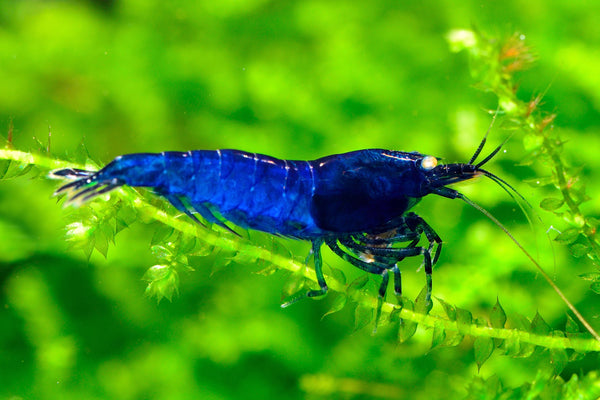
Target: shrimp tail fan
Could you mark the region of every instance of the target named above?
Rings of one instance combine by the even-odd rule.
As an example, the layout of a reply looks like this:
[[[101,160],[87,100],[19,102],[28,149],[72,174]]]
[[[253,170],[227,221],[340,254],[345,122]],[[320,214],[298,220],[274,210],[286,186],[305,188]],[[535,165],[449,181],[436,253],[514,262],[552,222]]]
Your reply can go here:
[[[67,168],[50,172],[50,176],[56,178],[69,180],[73,181],[62,186],[54,192],[56,196],[67,192],[69,197],[67,203],[83,203],[102,194],[106,193],[122,185],[124,183],[116,179],[101,182],[97,180],[97,172],[73,168]]]
[[[67,168],[65,169],[55,170],[50,173],[50,176],[54,178],[72,180],[76,180],[85,177],[89,177],[95,173],[95,171],[84,170],[80,169],[72,168]]]

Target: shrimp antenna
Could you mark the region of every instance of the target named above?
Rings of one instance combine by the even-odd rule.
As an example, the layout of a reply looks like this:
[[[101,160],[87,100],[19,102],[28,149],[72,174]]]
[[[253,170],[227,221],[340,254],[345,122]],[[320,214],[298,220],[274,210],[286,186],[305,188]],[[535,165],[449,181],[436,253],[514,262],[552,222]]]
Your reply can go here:
[[[497,116],[499,112],[499,106],[493,116],[492,120],[482,140],[479,145],[474,154],[469,161],[468,164],[473,164],[473,163],[479,155],[483,149],[484,146],[487,140],[487,138],[493,126]]]
[[[501,187],[511,198],[517,205],[527,220],[529,226],[534,233],[534,225],[529,212],[525,208],[524,203],[529,211],[533,213],[539,222],[542,223],[543,222],[540,216],[535,211],[532,205],[512,186],[507,182],[495,175],[488,171],[482,169],[478,171],[480,171],[487,177],[489,178]],[[549,237],[549,242],[554,254],[554,251]]]
[[[501,149],[512,136],[512,134],[511,134],[485,158],[477,164],[476,163],[475,167],[478,168],[482,166],[492,159]]]
[[[521,199],[531,210],[534,207],[526,200],[524,196],[519,193],[514,187],[504,180],[496,175],[486,170],[478,169],[478,171],[482,173],[496,183],[512,198],[519,204],[515,197],[514,197],[513,193],[517,195],[519,199]]]
[[[509,231],[506,227],[489,212],[485,209],[477,204],[461,193],[457,192],[455,196],[463,200],[463,201],[479,211],[498,226],[520,249],[535,266],[543,277],[549,284],[582,324],[595,339],[600,342],[600,336],[567,298],[554,282],[552,280],[541,266]]]

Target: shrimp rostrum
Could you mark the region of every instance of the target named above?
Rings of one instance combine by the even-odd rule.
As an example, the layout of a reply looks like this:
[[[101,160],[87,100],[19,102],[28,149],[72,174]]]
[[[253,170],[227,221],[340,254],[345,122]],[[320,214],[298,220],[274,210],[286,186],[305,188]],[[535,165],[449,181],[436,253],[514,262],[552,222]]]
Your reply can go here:
[[[500,146],[478,163],[474,163],[485,143],[485,138],[469,162],[439,165],[436,157],[413,152],[369,149],[328,156],[310,161],[281,160],[268,156],[235,150],[197,151],[130,154],[119,156],[99,171],[65,169],[53,172],[54,176],[74,180],[58,189],[56,193],[71,191],[70,201],[86,201],[123,185],[151,188],[198,223],[197,216],[231,230],[227,223],[276,235],[311,241],[318,288],[294,295],[281,306],[287,306],[302,298],[324,295],[328,289],[322,269],[321,247],[324,243],[337,255],[361,270],[383,277],[378,293],[380,308],[392,274],[394,291],[399,300],[402,293],[400,263],[405,257],[422,257],[426,276],[427,298],[429,303],[432,289],[432,268],[438,260],[442,245],[440,237],[420,216],[410,211],[424,196],[435,194],[451,199],[460,198],[473,205],[464,195],[447,185],[485,175],[506,189],[511,187],[504,181],[481,167],[499,151]]]

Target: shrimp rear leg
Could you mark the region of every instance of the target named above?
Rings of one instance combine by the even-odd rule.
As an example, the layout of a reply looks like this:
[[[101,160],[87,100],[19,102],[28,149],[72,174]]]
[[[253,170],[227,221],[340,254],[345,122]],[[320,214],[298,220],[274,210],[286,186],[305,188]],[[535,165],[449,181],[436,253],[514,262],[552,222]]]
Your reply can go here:
[[[184,213],[194,221],[202,226],[206,226],[190,211],[190,207],[184,204],[180,197],[174,195],[166,194],[162,194],[161,192],[157,192],[167,199],[177,210],[178,210]]]
[[[322,264],[321,247],[324,240],[319,238],[312,241],[312,246],[311,253],[314,258],[316,276],[320,288],[315,290],[310,290],[306,292],[301,292],[291,296],[285,302],[280,305],[283,309],[293,304],[302,299],[320,296],[327,293],[328,289],[322,269]]]

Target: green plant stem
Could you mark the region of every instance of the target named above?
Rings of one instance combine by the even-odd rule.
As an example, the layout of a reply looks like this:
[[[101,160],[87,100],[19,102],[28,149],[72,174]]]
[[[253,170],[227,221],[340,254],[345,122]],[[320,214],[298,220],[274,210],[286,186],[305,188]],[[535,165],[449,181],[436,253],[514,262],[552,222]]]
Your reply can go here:
[[[565,178],[565,171],[562,165],[562,161],[559,154],[554,151],[554,147],[550,143],[549,139],[545,137],[543,142],[545,148],[552,150],[550,155],[558,182],[558,186],[566,205],[574,216],[575,221],[579,220],[586,221],[582,232],[592,247],[592,254],[596,256],[600,253],[600,246],[596,240],[596,231],[585,219],[577,203],[574,201],[569,192],[567,182]],[[596,262],[598,257],[593,257]]]
[[[138,212],[145,217],[158,221],[180,232],[190,235],[207,244],[227,251],[244,252],[258,260],[263,260],[283,269],[301,274],[316,283],[316,277],[313,269],[287,256],[276,254],[268,249],[259,247],[246,239],[234,236],[226,232],[217,232],[194,223],[177,218],[143,200],[134,190],[127,189],[119,191],[122,196],[131,202]],[[438,316],[421,314],[404,308],[400,313],[400,317],[406,320],[415,322],[429,328],[443,327],[445,330],[475,337],[487,337],[501,339],[512,339],[524,343],[528,343],[546,348],[564,349],[568,348],[583,352],[600,351],[600,342],[589,338],[582,338],[539,335],[515,329],[499,328],[494,328],[472,324],[464,324]],[[24,164],[33,164],[44,169],[67,168],[86,168],[83,166],[43,156],[10,149],[0,149],[0,159],[15,161]],[[346,293],[346,286],[329,275],[327,279],[330,290],[341,293]],[[375,309],[377,305],[377,296],[363,295],[354,299],[362,304]],[[390,314],[398,306],[385,302],[382,307],[382,315]]]

